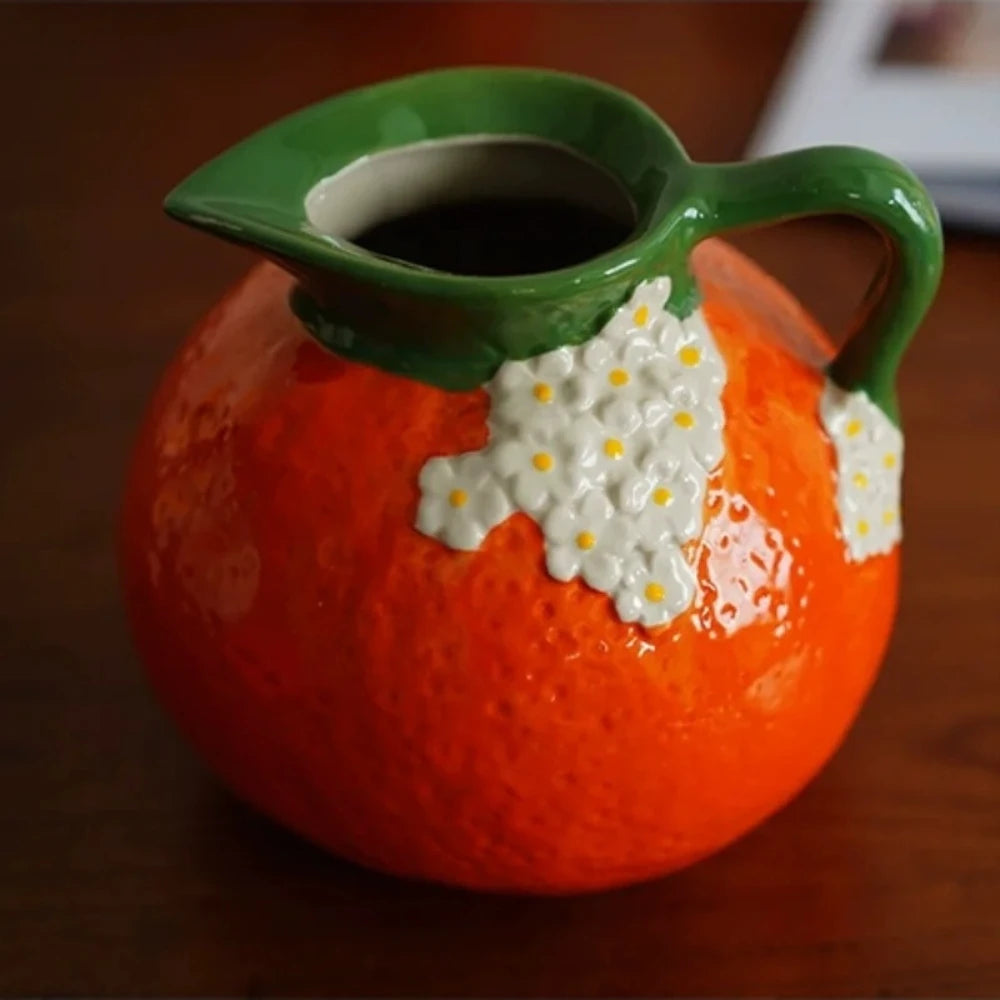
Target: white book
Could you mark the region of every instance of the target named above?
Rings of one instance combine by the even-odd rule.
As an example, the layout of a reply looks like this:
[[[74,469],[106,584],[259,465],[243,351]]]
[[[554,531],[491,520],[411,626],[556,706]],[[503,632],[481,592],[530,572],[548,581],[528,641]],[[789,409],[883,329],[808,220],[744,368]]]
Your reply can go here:
[[[903,161],[920,176],[932,193],[946,222],[983,228],[1000,228],[1000,2],[989,0],[824,0],[811,7],[746,154],[753,158],[811,145],[842,144],[867,146]]]

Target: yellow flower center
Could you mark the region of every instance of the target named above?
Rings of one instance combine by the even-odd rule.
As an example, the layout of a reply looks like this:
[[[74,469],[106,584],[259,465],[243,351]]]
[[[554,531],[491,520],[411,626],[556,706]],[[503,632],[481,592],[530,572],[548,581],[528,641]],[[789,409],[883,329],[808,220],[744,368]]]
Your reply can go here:
[[[467,503],[469,498],[467,492],[461,489],[455,489],[450,492],[448,499],[449,503],[452,507],[459,508],[463,506]]]
[[[858,487],[862,489],[867,488],[869,481],[867,475],[862,472],[856,472],[853,477],[853,483]]]
[[[682,411],[675,415],[674,419],[674,423],[683,429],[691,429],[695,423],[695,418],[690,412]]]
[[[645,326],[649,318],[649,308],[645,304],[636,309],[633,315],[633,321],[638,326]]]
[[[544,403],[548,403],[552,401],[554,394],[552,386],[544,382],[535,383],[533,390],[533,394],[537,401]]]
[[[652,603],[659,603],[663,601],[666,595],[665,588],[660,584],[655,582],[651,582],[646,585],[644,593],[647,600]]]
[[[853,419],[847,424],[846,431],[847,437],[855,437],[862,431],[863,427],[862,422],[857,419]]]
[[[887,510],[883,513],[882,520],[884,525],[890,525],[894,523],[896,519],[896,512],[893,510]]]
[[[891,453],[887,453],[884,457],[883,464],[886,469],[892,469],[896,466],[897,458],[895,454]]]
[[[554,463],[552,456],[546,452],[538,452],[533,456],[532,461],[534,466],[538,471],[545,472],[549,471],[552,467]]]
[[[628,372],[620,368],[614,368],[609,374],[608,379],[611,385],[618,387],[626,385],[631,380]]]
[[[653,499],[654,503],[660,506],[666,506],[672,499],[672,493],[668,488],[660,487],[653,492]]]
[[[863,537],[868,535],[870,528],[869,523],[865,520],[860,520],[857,525],[857,530],[859,535]]]
[[[680,360],[682,364],[688,367],[695,367],[700,363],[701,357],[701,352],[699,348],[692,346],[686,346],[681,348],[678,354]]]
[[[604,451],[608,458],[619,459],[624,455],[625,449],[623,443],[617,439],[612,438],[607,440],[604,445]]]
[[[593,548],[596,543],[596,539],[593,533],[586,531],[579,533],[576,539],[576,543],[579,548],[583,550],[588,550]]]

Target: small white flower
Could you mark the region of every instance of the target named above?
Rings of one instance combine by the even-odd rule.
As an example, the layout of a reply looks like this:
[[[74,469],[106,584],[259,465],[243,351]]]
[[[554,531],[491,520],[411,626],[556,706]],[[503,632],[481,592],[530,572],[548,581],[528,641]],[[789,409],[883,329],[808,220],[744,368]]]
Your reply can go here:
[[[637,412],[637,405],[644,392],[644,367],[655,358],[656,350],[651,337],[637,332],[619,341],[609,341],[602,337],[595,338],[581,347],[581,362],[567,381],[566,399],[575,413],[597,410],[603,407],[629,405]]]
[[[656,346],[668,365],[672,377],[680,377],[689,382],[696,381],[702,388],[702,395],[719,393],[725,381],[725,366],[702,314],[698,310],[682,321],[673,317],[659,326],[656,336]]]
[[[636,391],[638,381],[635,373],[611,363],[605,372],[597,374],[581,372],[567,381],[566,392],[567,401],[574,415],[593,413],[604,419],[606,415],[619,420],[641,422],[641,415],[638,404],[641,399]]]
[[[838,470],[838,481],[845,503],[851,511],[857,513],[868,508],[884,491],[884,484],[880,477],[880,471],[876,469],[868,456],[861,456],[848,466]]]
[[[524,361],[509,361],[503,364],[486,388],[491,398],[490,423],[493,430],[501,433],[506,430],[532,434],[537,437],[545,437],[566,426],[570,418],[566,405],[565,377],[573,367],[572,354],[567,347]]]
[[[677,547],[669,547],[653,557],[634,555],[626,560],[621,580],[614,593],[615,604],[620,618],[627,622],[637,622],[648,627],[663,625],[688,608],[693,598],[696,584],[695,575]]]
[[[865,418],[868,414],[865,405],[866,400],[863,394],[850,392],[831,382],[827,382],[820,400],[820,413],[827,432],[839,442],[861,445],[867,442],[871,431],[871,426],[865,428]]]
[[[857,561],[873,555],[890,551],[901,537],[899,488],[875,471],[870,474],[857,469],[838,481],[838,503],[844,536],[850,556]],[[864,488],[858,484],[864,479],[868,479]]]
[[[637,462],[648,446],[643,428],[630,425],[632,430],[614,430],[603,423],[590,413],[576,419],[574,423],[557,437],[555,446],[578,476],[585,489],[618,482],[635,470]]]
[[[593,488],[576,504],[557,505],[548,515],[542,525],[546,540],[547,566],[552,576],[564,582],[580,575],[589,586],[608,594],[620,580],[624,555],[634,546],[634,530],[627,520],[615,514],[613,505],[603,491]]]
[[[489,449],[494,468],[509,484],[510,493],[517,507],[528,513],[535,513],[541,510],[548,501],[565,502],[580,494],[586,485],[575,468],[566,459],[565,454],[550,442],[536,439],[503,439]]]
[[[899,540],[899,513],[887,507],[885,512],[874,510],[867,517],[860,517],[847,527],[849,535],[849,547],[852,557],[856,560],[863,560],[870,556],[889,552]],[[894,519],[887,524],[881,519],[887,515]]]
[[[659,448],[664,454],[685,457],[689,455],[706,471],[714,469],[722,459],[724,452],[722,432],[725,420],[721,400],[711,396],[699,400],[690,386],[683,383],[676,383],[662,398],[648,401],[642,410],[646,425],[655,430]]]
[[[452,548],[469,551],[478,548],[487,533],[512,513],[511,505],[501,485],[493,475],[488,462],[481,452],[471,452],[455,456],[430,459],[421,470],[419,481],[422,494],[416,517],[416,526],[421,532],[444,542]]]
[[[648,552],[656,552],[672,541],[682,544],[694,538],[702,526],[703,477],[696,475],[690,466],[675,467],[673,474],[657,474],[657,463],[651,461],[639,472],[619,485],[619,507],[630,514],[635,527],[638,544]]]
[[[667,277],[661,277],[639,283],[627,303],[617,310],[615,314],[601,332],[602,336],[611,343],[638,333],[648,333],[655,329],[662,316],[671,291],[671,280]]]
[[[879,449],[885,453],[901,454],[903,442],[902,434],[876,404],[862,391],[847,392],[829,381],[820,402],[820,410],[823,423],[828,433],[836,441],[838,449],[848,454],[856,455]]]

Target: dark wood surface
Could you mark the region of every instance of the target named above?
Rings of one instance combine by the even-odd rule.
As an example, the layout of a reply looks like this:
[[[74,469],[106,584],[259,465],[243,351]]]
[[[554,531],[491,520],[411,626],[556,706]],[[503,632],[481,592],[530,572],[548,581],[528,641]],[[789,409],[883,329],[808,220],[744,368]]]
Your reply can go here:
[[[4,248],[0,276],[0,552],[0,994],[652,995],[659,994],[995,994],[1000,992],[1000,401],[1000,241],[952,234],[943,289],[906,366],[902,388],[908,429],[906,574],[897,630],[883,674],[844,748],[814,784],[774,819],[722,854],[667,880],[583,899],[537,900],[478,896],[383,878],[331,859],[243,809],[208,777],[153,703],[129,644],[117,595],[112,535],[124,463],[145,399],[186,329],[248,264],[250,256],[163,220],[161,195],[196,164],[282,113],[350,86],[434,65],[481,62],[544,64],[595,75],[634,91],[671,122],[696,158],[739,156],[802,14],[799,5],[469,6],[0,6],[0,239]],[[858,226],[823,221],[787,226],[740,239],[830,324],[844,323],[872,271],[876,242]]]

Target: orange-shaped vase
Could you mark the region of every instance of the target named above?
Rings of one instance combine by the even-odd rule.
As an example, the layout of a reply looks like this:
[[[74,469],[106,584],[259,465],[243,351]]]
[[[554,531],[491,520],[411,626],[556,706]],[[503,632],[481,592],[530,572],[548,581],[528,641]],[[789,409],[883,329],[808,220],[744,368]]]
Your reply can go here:
[[[339,97],[280,122],[203,167],[168,198],[168,210],[183,220],[259,249],[267,256],[196,328],[165,375],[139,437],[126,494],[122,530],[123,580],[137,644],[161,701],[212,769],[245,800],[331,851],[382,870],[476,888],[543,893],[596,889],[667,873],[723,847],[800,791],[841,742],[876,674],[891,628],[898,586],[902,441],[892,383],[898,361],[935,291],[941,261],[938,220],[920,185],[899,165],[861,150],[813,150],[739,166],[693,165],[649,109],[593,81],[528,70],[461,70],[422,75]],[[778,218],[840,210],[862,215],[883,232],[893,251],[846,346],[836,357],[822,332],[784,290],[712,233]]]

